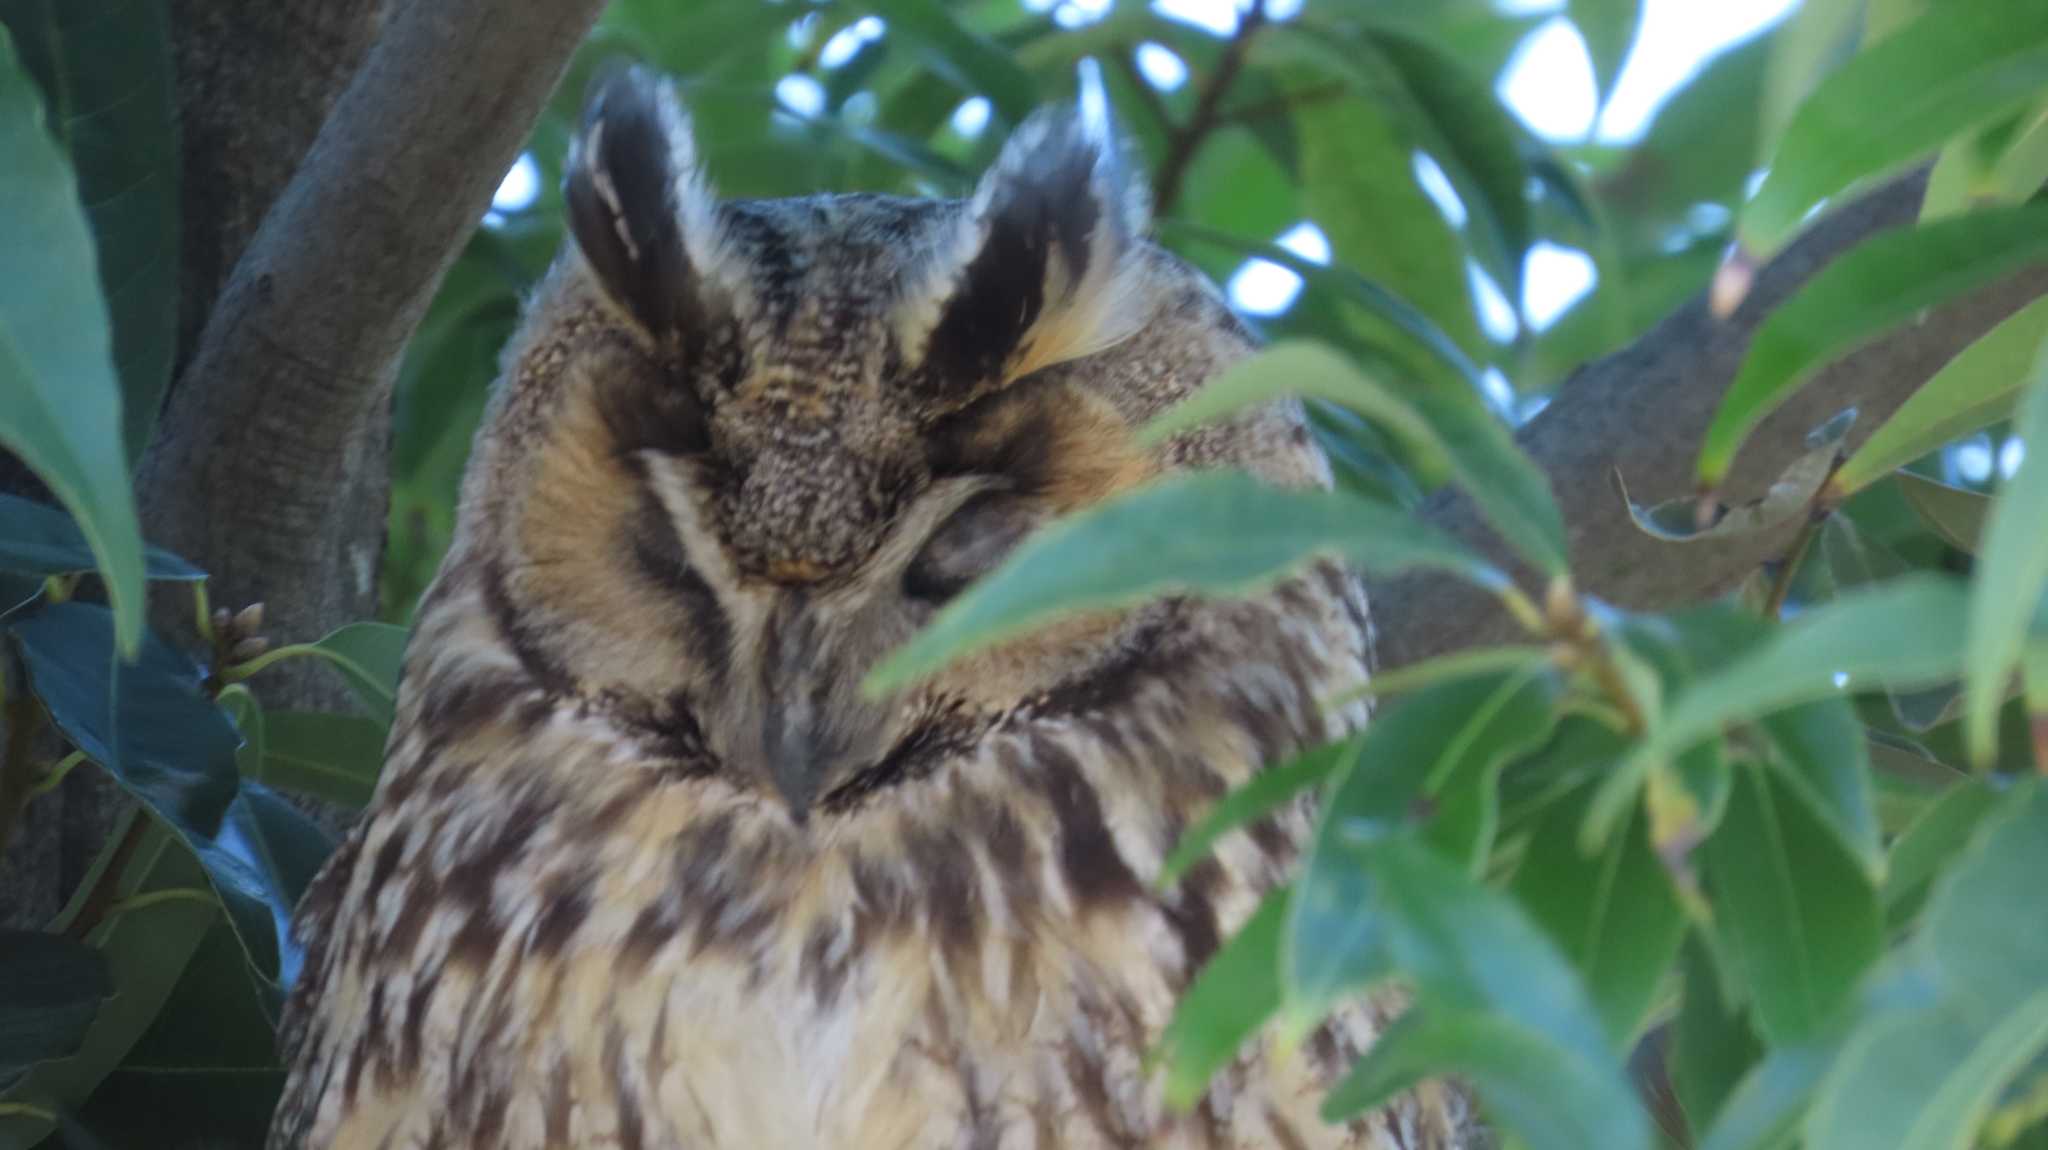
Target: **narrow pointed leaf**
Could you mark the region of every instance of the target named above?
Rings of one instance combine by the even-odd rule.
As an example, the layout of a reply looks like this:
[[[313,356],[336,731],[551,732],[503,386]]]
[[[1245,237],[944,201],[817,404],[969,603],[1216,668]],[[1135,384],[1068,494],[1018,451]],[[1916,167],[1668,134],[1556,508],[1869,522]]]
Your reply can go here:
[[[1160,1050],[1166,1060],[1165,1092],[1169,1105],[1185,1109],[1201,1096],[1216,1073],[1231,1063],[1243,1046],[1280,1005],[1279,960],[1280,937],[1287,915],[1288,892],[1284,888],[1268,894],[1256,912],[1205,966],[1176,1008],[1174,1017],[1161,1036]]]
[[[1205,857],[1222,837],[1261,820],[1348,767],[1357,754],[1360,735],[1316,748],[1286,763],[1263,769],[1248,783],[1226,794],[1203,819],[1183,834],[1163,864],[1157,883],[1164,889],[1177,883],[1190,867]]]
[[[64,147],[77,174],[80,199],[96,241],[97,268],[111,319],[112,351],[122,389],[123,437],[127,459],[136,461],[147,444],[172,367],[177,336],[179,272],[179,134],[172,72],[170,23],[163,0],[0,0],[0,22],[15,32],[23,61],[42,86],[51,130]]]
[[[0,928],[0,1087],[4,1087],[37,1062],[71,1056],[80,1046],[103,1000],[114,990],[101,953],[82,943],[54,933]]]
[[[1953,135],[2008,112],[2048,85],[2048,10],[2032,0],[1973,0],[1967,4],[1940,5],[1903,30],[1866,49],[1821,83],[1792,116],[1763,183],[1742,214],[1738,233],[1743,247],[1758,257],[1768,256],[1791,237],[1811,208],[1864,182],[1889,173],[1938,148]]]
[[[1053,524],[1029,538],[1005,564],[942,609],[927,628],[870,674],[868,690],[886,690],[924,676],[966,651],[987,646],[1061,614],[1117,608],[1169,594],[1239,595],[1266,587],[1314,556],[1333,556],[1381,573],[1426,568],[1449,571],[1492,586],[1500,578],[1447,537],[1392,508],[1333,492],[1276,489],[1238,472],[1206,472],[1140,489]]]
[[[1329,793],[1296,888],[1281,957],[1291,1017],[1303,1019],[1318,1015],[1340,996],[1387,973],[1384,932],[1373,910],[1378,883],[1366,860],[1372,843],[1407,824],[1431,780],[1450,776],[1462,761],[1491,761],[1527,711],[1531,677],[1525,674],[1497,674],[1450,681],[1420,691],[1375,716],[1362,737],[1355,757]]]
[[[1935,575],[1914,575],[1850,594],[1799,616],[1765,641],[1679,694],[1648,733],[1637,754],[1655,757],[1673,754],[1729,724],[1780,711],[1805,701],[1831,697],[1842,691],[1890,686],[1907,687],[1936,683],[1956,673],[1962,660],[1961,635],[1968,597],[1957,583]]]
[[[1735,789],[1720,827],[1704,848],[1705,871],[1715,911],[1715,924],[1725,954],[1748,987],[1759,1029],[1775,1045],[1795,1044],[1817,1037],[1882,949],[1882,917],[1874,887],[1855,858],[1826,833],[1805,803],[1778,777],[1752,766],[1737,773]]]
[[[1408,395],[1369,374],[1330,349],[1308,342],[1281,342],[1232,367],[1145,429],[1145,438],[1154,440],[1250,406],[1291,395],[1324,400],[1353,410],[1385,428],[1429,471],[1447,468],[1487,514],[1489,521],[1545,574],[1560,574],[1567,566],[1563,522],[1543,473],[1519,451],[1507,430],[1474,402],[1461,403],[1408,389]]]
[[[2022,307],[1957,355],[1907,399],[1843,465],[1834,478],[1833,487],[1846,496],[1958,438],[2004,418],[2029,378],[2044,342],[2048,342],[2048,296]]]
[[[2048,989],[2014,1006],[1989,1032],[1980,1032],[1951,1005],[1886,1017],[1863,1029],[1843,1053],[1805,1124],[1807,1150],[1970,1150],[1978,1128],[2007,1084],[2048,1046]]]
[[[1578,831],[1592,792],[1584,787],[1570,800],[1557,804],[1535,829],[1509,890],[1572,962],[1592,996],[1610,1038],[1618,1047],[1635,1036],[1676,956],[1684,934],[1685,917],[1671,880],[1650,842],[1646,817],[1634,813],[1595,853],[1581,851]]]
[[[1919,314],[2048,257],[2048,205],[2029,206],[1985,212],[1875,235],[1825,267],[1762,323],[1705,436],[1697,465],[1702,485],[1719,487],[1743,440],[1765,416],[1784,402],[1814,371]]]
[[[5,28],[0,28],[0,155],[7,156],[8,176],[0,182],[0,260],[9,270],[0,279],[0,445],[17,456],[40,477],[76,519],[107,582],[122,653],[133,655],[141,641],[143,626],[143,551],[122,442],[122,396],[115,372],[107,309],[100,291],[92,237],[80,206],[74,175],[49,133],[35,86],[18,61]]]
[[[1696,933],[1686,944],[1681,958],[1682,994],[1670,1046],[1671,1077],[1690,1125],[1696,1131],[1706,1131],[1738,1084],[1763,1055],[1763,1048],[1739,1002],[1728,1001],[1717,961],[1703,936]]]
[[[1918,910],[1933,882],[1961,853],[1987,816],[2000,807],[2003,795],[1980,781],[1968,780],[1951,787],[1898,837],[1891,850],[1887,875],[1881,893],[1890,919],[1895,925],[1908,919]]]
[[[1593,64],[1596,89],[1603,99],[1611,97],[1612,89],[1633,42],[1641,19],[1641,0],[1570,0],[1568,11],[1586,44]]]
[[[1975,571],[1968,618],[1964,676],[1964,731],[1971,756],[1982,765],[1993,758],[1997,714],[2048,577],[2048,506],[2048,450],[2035,450],[2024,456],[1988,515]],[[2048,445],[2048,347],[2034,367],[2034,379],[2016,411],[2013,431],[2027,445]]]
[[[1949,486],[1910,472],[1895,473],[1900,492],[1919,515],[1935,532],[1957,549],[1975,555],[1981,545],[1985,523],[1994,501],[1986,495]]]
[[[89,541],[73,518],[60,509],[14,495],[0,493],[0,571],[44,576],[93,571],[96,565]],[[169,551],[151,546],[144,547],[144,577],[151,580],[190,581],[205,578],[205,573]]]
[[[863,0],[862,6],[887,20],[890,32],[916,44],[931,69],[964,92],[986,94],[1003,120],[1014,126],[1027,117],[1039,102],[1037,84],[1028,73],[1001,47],[965,27],[954,14],[935,0]]]
[[[1423,1008],[1410,1012],[1379,1038],[1324,1101],[1323,1116],[1333,1122],[1353,1117],[1432,1077],[1455,1073],[1474,1087],[1489,1118],[1532,1150],[1583,1150],[1590,1147],[1623,1147],[1647,1145],[1641,1111],[1615,1104],[1612,1072],[1554,1044],[1511,1020],[1474,1011]]]

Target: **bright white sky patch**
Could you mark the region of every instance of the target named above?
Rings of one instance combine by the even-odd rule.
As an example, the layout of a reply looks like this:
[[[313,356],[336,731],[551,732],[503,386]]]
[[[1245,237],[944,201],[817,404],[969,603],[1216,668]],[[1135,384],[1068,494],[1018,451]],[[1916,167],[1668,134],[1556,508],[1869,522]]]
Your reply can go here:
[[[793,74],[783,77],[777,84],[775,90],[779,102],[788,111],[807,118],[817,115],[824,109],[826,94],[823,86],[812,77],[801,74]]]
[[[1994,467],[1994,452],[1988,435],[1980,433],[1948,450],[1948,462],[1956,477],[1966,484],[1979,487],[1990,481]]]
[[[2019,437],[2008,437],[2001,445],[1998,455],[1998,469],[2001,479],[2011,479],[2019,468],[2025,457],[2025,442]]]
[[[1533,132],[1552,141],[1571,142],[1583,140],[1591,128],[1598,108],[1590,58],[1582,36],[1562,15],[1542,23],[1521,42],[1497,83],[1497,91],[1521,116]]]
[[[1053,10],[1054,21],[1059,27],[1071,29],[1094,23],[1106,17],[1114,6],[1114,0],[1065,0]]]
[[[970,139],[978,137],[986,128],[991,117],[992,107],[990,101],[984,97],[976,96],[965,101],[954,111],[950,124],[956,133]]]
[[[1152,10],[1162,16],[1202,28],[1218,36],[1228,36],[1235,32],[1239,18],[1238,6],[1228,0],[1153,0]]]
[[[1188,70],[1181,58],[1170,49],[1158,43],[1148,41],[1139,44],[1134,53],[1135,64],[1148,83],[1157,90],[1170,92],[1180,88],[1187,80]]]
[[[1505,343],[1513,340],[1520,328],[1515,310],[1496,283],[1476,262],[1467,261],[1467,270],[1482,329],[1487,336],[1496,342]]]
[[[1585,252],[1546,241],[1541,241],[1531,247],[1525,259],[1523,317],[1529,327],[1537,331],[1544,331],[1596,285],[1597,274],[1594,262]]]
[[[1643,18],[1636,41],[1600,117],[1598,135],[1603,142],[1626,143],[1639,138],[1664,100],[1692,77],[1711,56],[1754,35],[1787,16],[1799,0],[1652,0],[1644,5]]]
[[[1425,152],[1417,151],[1413,156],[1414,173],[1418,183],[1436,204],[1447,221],[1455,228],[1462,228],[1468,217],[1467,209],[1438,163]]]
[[[491,207],[496,212],[517,212],[530,206],[539,196],[540,174],[538,164],[531,153],[521,153],[494,194]]]
[[[842,29],[827,41],[818,58],[819,65],[826,69],[834,69],[842,66],[851,60],[865,44],[880,39],[886,31],[886,23],[879,18],[871,15],[862,18]]]
[[[1253,259],[1239,268],[1227,285],[1228,298],[1239,310],[1256,315],[1276,315],[1291,305],[1304,285],[1301,277],[1291,270],[1263,259]],[[1332,253],[1327,238],[1315,224],[1305,221],[1296,225],[1278,238],[1278,245],[1314,263],[1327,264]]]

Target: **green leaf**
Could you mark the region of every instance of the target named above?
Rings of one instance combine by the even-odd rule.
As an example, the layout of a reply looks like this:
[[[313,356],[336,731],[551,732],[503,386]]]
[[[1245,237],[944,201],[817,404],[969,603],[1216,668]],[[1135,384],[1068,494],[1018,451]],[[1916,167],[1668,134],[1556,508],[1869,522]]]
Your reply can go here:
[[[2048,451],[2036,451],[2025,457],[2004,486],[1985,523],[1969,607],[1964,668],[1964,732],[1970,753],[1982,765],[1994,756],[1997,713],[2048,579],[2048,534],[2040,528],[2048,519]],[[2015,415],[2013,434],[2029,445],[2048,444],[2048,347],[2044,347],[2033,371],[2034,378]]]
[[[1922,573],[1847,594],[1828,604],[1801,614],[1766,641],[1680,692],[1653,725],[1635,754],[1649,758],[1667,757],[1731,724],[1849,691],[1888,686],[1909,687],[1938,682],[1955,673],[1961,660],[1960,637],[1968,597],[1954,581]]]
[[[169,23],[162,0],[0,0],[0,21],[15,33],[22,60],[43,91],[50,130],[65,147],[77,176],[79,195],[96,241],[98,273],[110,313],[113,359],[120,375],[126,459],[137,460],[148,441],[173,364],[178,332],[180,146],[170,54]]]
[[[1949,486],[1910,472],[1900,471],[1895,476],[1901,493],[1923,521],[1952,546],[1974,555],[1980,547],[1985,523],[1994,501],[1982,494]]]
[[[1500,747],[1517,736],[1512,724],[1526,715],[1532,675],[1488,674],[1445,682],[1419,691],[1375,716],[1362,736],[1356,756],[1329,793],[1298,881],[1281,954],[1290,1016],[1297,1020],[1318,1016],[1341,995],[1387,973],[1383,931],[1374,913],[1376,878],[1366,862],[1371,843],[1405,825],[1428,784],[1450,776],[1464,760],[1492,761]]]
[[[929,626],[870,673],[867,690],[886,691],[924,676],[966,651],[981,648],[1063,613],[1121,607],[1167,594],[1239,595],[1262,589],[1316,555],[1336,556],[1375,573],[1430,568],[1457,573],[1485,585],[1497,585],[1499,577],[1449,539],[1391,508],[1337,493],[1277,489],[1240,472],[1203,472],[1140,489],[1054,523],[1033,535],[999,568],[939,611]]]
[[[1207,856],[1221,837],[1261,820],[1348,765],[1357,753],[1359,736],[1317,747],[1284,764],[1266,767],[1244,785],[1226,794],[1201,820],[1183,834],[1163,864],[1157,883],[1163,889],[1177,884],[1191,866]]]
[[[114,993],[102,954],[85,944],[56,934],[0,928],[0,1086],[6,1086],[35,1063],[70,1056],[79,1049],[102,1000]]]
[[[1272,262],[1302,277],[1310,293],[1324,293],[1348,302],[1381,321],[1413,347],[1422,351],[1436,367],[1476,387],[1482,375],[1477,363],[1431,317],[1379,283],[1345,266],[1319,264],[1279,245],[1246,238],[1170,217],[1156,222],[1160,232],[1169,239],[1180,238]]]
[[[1284,888],[1268,894],[1252,917],[1204,967],[1177,1006],[1173,1018],[1161,1035],[1159,1052],[1166,1061],[1165,1093],[1168,1104],[1184,1110],[1204,1093],[1214,1075],[1234,1060],[1239,1050],[1280,1005],[1279,956],[1281,932],[1287,917],[1288,891]]]
[[[394,717],[396,691],[402,668],[407,632],[405,628],[383,623],[357,622],[338,628],[312,645],[310,652],[323,658],[339,670],[366,709],[388,728]]]
[[[1289,395],[1319,399],[1347,407],[1386,427],[1430,471],[1448,469],[1481,507],[1491,524],[1545,575],[1560,575],[1568,568],[1562,516],[1551,495],[1547,477],[1519,450],[1507,429],[1476,403],[1412,391],[1407,396],[1324,346],[1303,341],[1284,341],[1232,366],[1143,430],[1148,441]]]
[[[1965,4],[1942,5],[1897,34],[1863,51],[1822,83],[1791,118],[1763,184],[1742,213],[1738,231],[1744,248],[1761,259],[1789,240],[1811,208],[1863,182],[1895,171],[1938,147],[1955,134],[2007,112],[2048,85],[2048,10],[2032,0],[1974,0]],[[1886,109],[1881,117],[1869,114],[1872,108]]]
[[[1736,784],[1722,824],[1703,850],[1722,950],[1748,987],[1759,1029],[1776,1046],[1812,1040],[1847,1001],[1859,977],[1882,951],[1882,918],[1875,889],[1857,861],[1822,826],[1803,800],[1780,777],[1752,766],[1737,772]]]
[[[1491,855],[1500,822],[1499,778],[1506,765],[1541,746],[1550,737],[1558,719],[1553,707],[1561,687],[1560,678],[1541,665],[1505,675],[1501,693],[1489,699],[1447,746],[1447,756],[1432,767],[1432,775],[1425,783],[1425,795],[1437,808],[1424,829],[1425,838],[1448,857],[1463,862],[1472,874],[1482,874]]]
[[[77,1055],[36,1065],[23,1080],[0,1093],[0,1101],[29,1103],[47,1111],[65,1112],[81,1106],[150,1026],[210,924],[218,921],[219,906],[210,900],[164,896],[203,887],[207,879],[199,865],[165,825],[132,810],[115,822],[109,841],[50,930],[82,937],[104,955],[115,992],[101,1007]],[[165,899],[145,907],[108,915],[86,930],[79,919],[90,892],[104,884],[117,906],[141,894]],[[49,1124],[26,1116],[0,1116],[0,1146],[33,1146],[49,1131]],[[127,860],[118,873],[106,873],[118,853]],[[133,837],[133,845],[123,853],[116,848]]]
[[[166,821],[194,836],[210,839],[218,830],[238,787],[235,753],[241,737],[203,689],[204,670],[149,631],[134,663],[117,666],[113,656],[113,621],[105,607],[77,602],[52,604],[12,622],[11,630],[27,669],[31,687],[66,738]]]
[[[1420,308],[1471,358],[1486,358],[1490,352],[1472,301],[1465,245],[1415,179],[1412,155],[1415,147],[1391,111],[1379,103],[1353,99],[1302,104],[1292,116],[1301,151],[1300,174],[1304,212],[1323,227],[1336,262],[1382,284]],[[1371,339],[1384,327],[1369,315],[1359,315],[1361,330]]]
[[[1536,827],[1509,888],[1525,910],[1546,931],[1576,967],[1614,1044],[1626,1044],[1643,1024],[1684,937],[1685,917],[1674,886],[1650,842],[1646,817],[1633,812],[1597,852],[1582,852],[1577,832],[1591,796],[1591,788],[1582,788],[1571,798],[1554,806]]]
[[[2048,296],[2022,307],[1953,358],[1906,400],[1843,465],[1833,480],[1833,487],[1846,496],[1954,440],[2004,418],[2029,377],[2044,342],[2048,342]]]
[[[1370,30],[1369,40],[1396,74],[1409,99],[1403,103],[1424,149],[1439,163],[1468,211],[1466,234],[1511,300],[1521,298],[1525,257],[1533,236],[1528,190],[1533,176],[1522,154],[1529,145],[1526,133],[1480,72],[1472,71],[1468,60],[1445,50],[1430,39],[1381,27]]]
[[[0,493],[0,570],[43,577],[94,570],[95,563],[91,547],[75,520],[59,509],[11,494]],[[190,581],[206,578],[205,573],[170,552],[153,546],[144,548],[144,577],[153,580]]]
[[[2042,259],[2048,252],[2048,204],[1980,213],[1875,235],[1828,265],[1809,280],[1757,330],[1741,370],[1729,388],[1705,436],[1698,462],[1699,479],[1705,487],[1719,486],[1747,434],[1818,368],[1936,306]]]
[[[862,0],[861,6],[886,19],[890,34],[900,36],[919,47],[930,69],[965,92],[986,94],[1003,120],[1013,126],[1024,121],[1040,100],[1035,80],[1004,49],[964,27],[955,16],[935,0]]]
[[[1682,995],[1671,1041],[1671,1076],[1692,1130],[1707,1130],[1744,1075],[1763,1055],[1763,1048],[1739,1003],[1729,1001],[1723,990],[1723,978],[1705,937],[1696,934],[1687,940],[1681,957]]]
[[[1742,1078],[1718,1113],[1716,1122],[1700,1144],[1700,1150],[1780,1150],[1839,1052],[1840,1037],[1830,1035],[1831,1039],[1772,1049],[1763,1061]]]
[[[1902,833],[1892,847],[1885,881],[1881,892],[1890,920],[1896,925],[1909,919],[1919,908],[1934,880],[1962,851],[1988,814],[1999,808],[2003,795],[1984,783],[1970,779],[1948,789]]]
[[[112,620],[104,607],[74,602],[49,606],[11,624],[33,687],[63,734],[174,831],[198,858],[228,914],[257,974],[272,981],[279,977],[281,932],[292,905],[284,877],[264,860],[254,820],[266,813],[251,808],[250,795],[258,784],[239,779],[236,756],[240,735],[202,688],[203,670],[149,631],[135,664],[117,666],[112,659]]]
[[[1378,893],[1373,905],[1382,920],[1391,965],[1416,984],[1416,1010],[1481,1014],[1517,1028],[1533,1041],[1517,1044],[1523,1053],[1540,1047],[1571,1083],[1572,1097],[1598,1105],[1570,1107],[1583,1123],[1597,1113],[1601,1136],[1592,1142],[1567,1143],[1546,1141],[1561,1131],[1541,1123],[1514,1131],[1525,1138],[1544,1137],[1546,1146],[1647,1147],[1649,1124],[1609,1045],[1598,1016],[1570,966],[1541,931],[1507,897],[1476,882],[1440,854],[1407,835],[1396,835],[1374,841],[1367,849]],[[1527,1083],[1512,1082],[1513,1104],[1501,1106],[1502,1118],[1535,1120],[1540,1112],[1525,1112]],[[1506,1066],[1487,1066],[1488,1073],[1506,1073]]]
[[[267,783],[283,790],[323,799],[351,809],[360,809],[371,799],[382,764],[388,728],[378,721],[359,715],[304,711],[273,711],[266,714],[266,747],[261,775]]]
[[[1603,96],[1611,96],[1613,86],[1635,38],[1641,19],[1641,0],[1570,0],[1568,7],[1569,15],[1585,41],[1594,67],[1596,88]]]
[[[1430,1078],[1452,1072],[1473,1085],[1489,1118],[1532,1150],[1584,1150],[1591,1147],[1647,1146],[1647,1130],[1640,1110],[1616,1104],[1612,1071],[1554,1044],[1513,1021],[1475,1011],[1443,1010],[1425,1007],[1410,1011],[1379,1037],[1325,1099],[1323,1117],[1333,1122],[1353,1117]]]
[[[2036,782],[2015,791],[2002,810],[1988,819],[1956,864],[1936,882],[1916,943],[1945,985],[1966,998],[1978,1023],[1985,1024],[2048,988],[2048,932],[2030,928],[2040,920],[2040,877],[2048,872],[2048,788]]]
[[[141,642],[143,625],[142,546],[122,443],[122,398],[114,369],[107,311],[97,283],[93,246],[71,170],[48,133],[33,83],[17,61],[5,29],[0,27],[0,154],[8,157],[9,177],[0,183],[0,252],[9,272],[0,278],[0,443],[38,475],[77,520],[106,579],[122,654],[133,655]]]
[[[1862,1029],[1845,1051],[1807,1117],[1805,1146],[1812,1150],[1967,1150],[1976,1143],[1973,1137],[2005,1086],[2048,1046],[2048,988],[2014,1006],[1988,1033],[1982,1033],[1948,1006],[1890,1016]]]
[[[1868,745],[1852,704],[1845,697],[1818,700],[1762,717],[1759,724],[1772,746],[1767,762],[1821,815],[1828,828],[1874,879],[1881,876],[1885,863],[1872,786]]]

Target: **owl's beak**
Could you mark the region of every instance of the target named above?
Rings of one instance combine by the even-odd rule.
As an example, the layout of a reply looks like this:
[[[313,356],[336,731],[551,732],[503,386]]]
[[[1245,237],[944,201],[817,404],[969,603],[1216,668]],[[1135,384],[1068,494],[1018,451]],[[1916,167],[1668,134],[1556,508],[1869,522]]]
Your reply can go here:
[[[794,822],[803,823],[817,799],[851,771],[875,761],[886,748],[894,706],[864,697],[857,688],[870,659],[864,654],[844,649],[819,628],[794,596],[777,620],[755,703],[758,723],[753,741],[761,768],[783,799]]]

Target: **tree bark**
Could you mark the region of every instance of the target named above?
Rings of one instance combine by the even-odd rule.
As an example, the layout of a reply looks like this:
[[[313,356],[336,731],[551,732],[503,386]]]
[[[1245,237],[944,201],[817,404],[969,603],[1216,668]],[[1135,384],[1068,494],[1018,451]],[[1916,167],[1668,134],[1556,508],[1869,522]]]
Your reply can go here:
[[[401,355],[439,280],[482,213],[603,0],[558,0],[541,4],[481,0],[418,0],[398,6],[291,179],[235,264],[141,468],[137,487],[148,537],[206,566],[220,605],[265,601],[271,633],[303,641],[372,612],[384,531],[390,390]]]
[[[1565,519],[1576,584],[1582,591],[1621,607],[1653,611],[1699,601],[1728,591],[1761,564],[1781,556],[1800,526],[1795,520],[1769,532],[1689,543],[1662,542],[1637,529],[1610,481],[1618,467],[1635,499],[1646,503],[1686,495],[1694,489],[1693,466],[1701,439],[1759,324],[1821,268],[1870,235],[1914,222],[1926,182],[1922,173],[1893,182],[1825,218],[1762,270],[1740,308],[1725,321],[1712,318],[1704,298],[1696,298],[1629,347],[1580,369],[1560,387],[1552,403],[1517,434],[1518,443],[1546,472]],[[2048,292],[2048,269],[2035,268],[1920,317],[1820,371],[1795,398],[1765,421],[1742,449],[1725,496],[1731,503],[1757,498],[1803,450],[1806,433],[1846,407],[1860,412],[1845,447],[1851,451],[1944,363],[2021,306]],[[1371,587],[1380,663],[1388,668],[1479,644],[1511,640],[1519,629],[1490,595],[1441,578],[1396,578]],[[1446,490],[1427,500],[1422,515],[1527,578],[1466,497]]]

